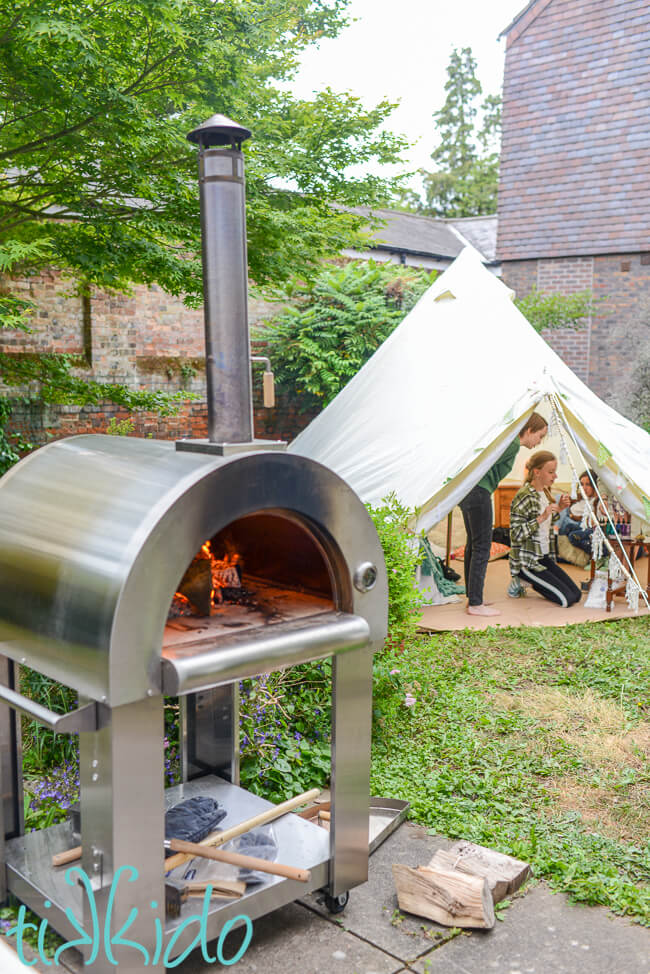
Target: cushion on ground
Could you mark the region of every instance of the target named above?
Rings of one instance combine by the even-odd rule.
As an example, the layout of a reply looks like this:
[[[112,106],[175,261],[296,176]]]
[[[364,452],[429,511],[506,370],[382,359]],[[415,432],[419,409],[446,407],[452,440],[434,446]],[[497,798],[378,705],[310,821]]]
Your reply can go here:
[[[572,545],[566,535],[558,535],[558,557],[563,559],[569,563],[583,568],[588,566],[591,560],[588,553]]]
[[[490,550],[490,561],[507,556],[510,550],[509,546],[496,542],[492,542]],[[464,560],[465,545],[464,544],[451,553],[451,559]]]

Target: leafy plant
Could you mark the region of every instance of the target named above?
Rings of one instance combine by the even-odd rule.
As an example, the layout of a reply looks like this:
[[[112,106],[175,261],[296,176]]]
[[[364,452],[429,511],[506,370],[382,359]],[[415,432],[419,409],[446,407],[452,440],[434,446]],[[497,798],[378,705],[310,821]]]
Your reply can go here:
[[[36,721],[23,718],[23,766],[26,773],[32,773],[48,771],[56,767],[70,765],[77,761],[78,751],[78,742],[76,736],[67,734],[56,734]],[[57,713],[65,713],[75,708],[77,704],[77,695],[74,691],[34,670],[23,666],[20,671],[20,688],[23,693],[35,702]]]
[[[34,444],[27,440],[19,433],[9,431],[10,418],[13,411],[8,400],[0,395],[0,476],[4,473],[25,454],[34,448]]]
[[[27,831],[45,828],[64,820],[68,810],[79,798],[79,769],[78,754],[74,759],[53,769],[49,774],[35,778],[30,778],[26,783],[25,808],[25,826]]]
[[[377,507],[368,509],[378,534],[385,558],[388,583],[388,645],[397,645],[414,634],[417,627],[418,610],[422,603],[415,582],[416,569],[420,561],[419,545],[409,525],[415,513],[401,504],[395,495],[391,494]]]
[[[129,417],[122,420],[118,420],[117,417],[112,417],[109,422],[106,429],[106,434],[120,436],[131,436],[134,432],[135,428],[135,424],[133,419]]]
[[[583,328],[586,324],[586,319],[593,314],[596,305],[602,302],[604,298],[596,299],[590,290],[585,290],[571,294],[543,294],[535,288],[528,295],[515,300],[515,304],[536,331],[540,332],[546,329],[569,328]]]
[[[329,403],[392,332],[435,278],[436,274],[389,264],[351,261],[342,266],[327,265],[312,284],[294,281],[288,293],[294,303],[281,315],[256,332],[256,337],[264,339],[268,344],[279,386],[301,396],[305,408]]]
[[[13,278],[25,279],[49,265],[70,281],[70,293],[86,299],[98,291],[128,294],[134,284],[157,285],[195,307],[202,301],[200,226],[196,171],[196,148],[187,142],[186,133],[217,112],[253,129],[254,140],[246,144],[248,255],[251,276],[259,286],[277,284],[296,273],[313,277],[323,260],[359,239],[364,217],[349,208],[386,201],[392,183],[369,173],[354,177],[347,171],[351,162],[396,162],[405,143],[382,126],[394,106],[386,100],[367,110],[356,97],[324,90],[311,101],[295,100],[287,86],[305,46],[337,34],[345,24],[345,0],[221,0],[216,17],[214,0],[90,0],[82,4],[69,0],[0,0],[0,91],[3,106],[0,130],[0,272],[6,285],[0,297],[0,327],[29,331],[39,308],[13,291]],[[0,355],[2,385],[18,387],[43,403],[89,405],[108,400],[131,410],[153,410],[168,416],[190,395],[137,390],[93,381],[86,368],[66,355]],[[0,471],[8,468],[26,446],[0,430]],[[191,377],[187,367],[181,374],[186,384]],[[7,409],[0,419],[6,429]]]
[[[331,670],[330,659],[322,662],[303,664],[286,671],[266,674],[254,680],[243,681],[241,685],[240,774],[242,786],[273,801],[281,801],[314,787],[322,787],[328,782],[330,771]]]

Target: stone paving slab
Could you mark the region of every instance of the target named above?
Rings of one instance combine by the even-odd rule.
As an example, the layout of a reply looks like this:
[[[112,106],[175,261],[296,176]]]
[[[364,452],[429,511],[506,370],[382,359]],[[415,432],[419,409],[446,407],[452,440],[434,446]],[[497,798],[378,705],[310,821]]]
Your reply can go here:
[[[436,944],[449,936],[449,930],[429,920],[399,913],[392,873],[392,864],[399,863],[411,866],[425,865],[439,848],[448,848],[450,843],[439,837],[430,835],[424,827],[406,822],[373,853],[370,862],[369,879],[367,883],[352,890],[346,910],[336,920],[340,921],[345,929],[367,940],[401,960],[405,964],[410,964]],[[300,901],[326,917],[331,917],[325,907],[318,904],[316,894]]]
[[[416,962],[412,967],[419,974],[650,974],[650,930],[614,916],[606,909],[571,904],[563,894],[554,894],[543,884],[531,888],[522,896],[515,899],[492,930],[467,932],[454,938]]]
[[[612,915],[607,909],[572,905],[564,895],[554,895],[544,884],[534,885],[515,898],[491,932],[474,931],[451,937],[449,929],[397,910],[391,867],[395,861],[414,866],[426,863],[437,849],[449,847],[448,842],[411,823],[404,824],[371,856],[369,883],[352,891],[346,911],[333,918],[313,895],[255,921],[252,943],[243,958],[232,968],[239,974],[650,974],[650,930]],[[204,961],[199,950],[176,969],[181,974],[208,974],[224,968]],[[241,931],[233,931],[224,952],[229,958],[241,944]],[[81,974],[81,966],[67,965],[74,974]]]
[[[255,921],[253,939],[244,956],[231,969],[238,974],[397,974],[403,970],[403,963],[369,943],[345,931],[338,925],[295,902]],[[205,974],[209,971],[224,970],[219,964],[207,965],[198,951],[175,969],[181,974]],[[234,931],[223,949],[226,957],[234,956],[241,941],[240,931]]]

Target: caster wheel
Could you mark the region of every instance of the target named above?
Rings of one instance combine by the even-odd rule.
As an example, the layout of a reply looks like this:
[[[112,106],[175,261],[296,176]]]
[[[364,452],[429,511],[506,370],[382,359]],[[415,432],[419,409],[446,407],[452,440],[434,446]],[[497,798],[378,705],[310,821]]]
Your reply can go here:
[[[328,894],[324,894],[324,903],[326,907],[331,914],[337,914],[342,913],[345,909],[349,900],[349,892],[345,892],[337,896],[333,897]]]

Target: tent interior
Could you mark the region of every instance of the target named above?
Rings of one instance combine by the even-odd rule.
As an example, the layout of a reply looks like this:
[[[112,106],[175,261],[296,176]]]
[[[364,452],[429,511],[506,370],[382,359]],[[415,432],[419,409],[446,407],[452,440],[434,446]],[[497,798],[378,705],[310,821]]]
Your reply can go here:
[[[458,602],[426,608],[422,623],[428,628],[451,628],[442,619],[456,615],[455,627],[535,623],[548,615],[553,626],[602,617],[612,619],[647,610],[646,573],[650,548],[636,547],[643,557],[632,567],[627,546],[618,544],[617,511],[626,512],[628,538],[650,537],[650,435],[600,400],[563,362],[516,308],[513,293],[483,266],[477,253],[468,247],[436,281],[360,371],[288,448],[326,464],[346,480],[366,503],[376,506],[392,493],[412,512],[413,534],[428,536],[439,555],[446,556],[448,515],[456,510],[452,523],[452,549],[462,545],[465,536],[457,506],[521,430],[533,410],[541,413],[549,420],[549,434],[539,448],[552,451],[558,459],[558,476],[553,492],[578,496],[577,479],[586,468],[594,470],[611,513],[607,531],[616,547],[614,580],[629,583],[626,601],[616,600],[609,613],[585,607],[586,598],[569,610],[553,606],[531,591],[526,599],[507,598],[507,560],[489,565],[488,584],[503,615],[487,621],[468,616]],[[527,450],[521,449],[511,472],[495,494],[495,508],[507,514],[508,500],[523,481]],[[569,566],[579,585],[590,573]],[[463,561],[450,562],[462,576]]]

